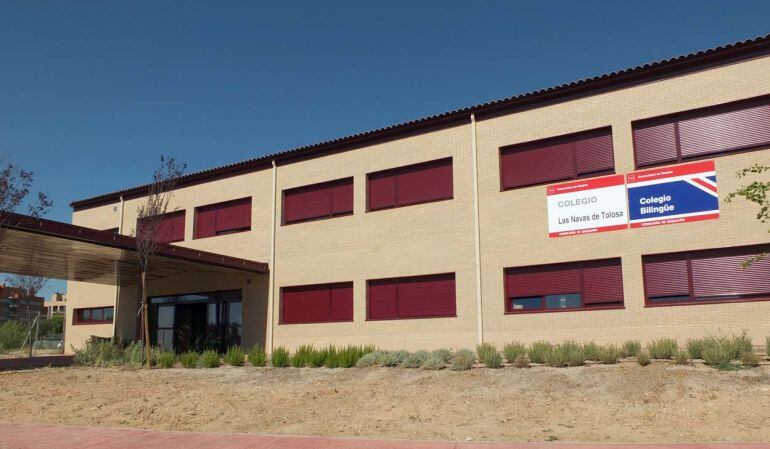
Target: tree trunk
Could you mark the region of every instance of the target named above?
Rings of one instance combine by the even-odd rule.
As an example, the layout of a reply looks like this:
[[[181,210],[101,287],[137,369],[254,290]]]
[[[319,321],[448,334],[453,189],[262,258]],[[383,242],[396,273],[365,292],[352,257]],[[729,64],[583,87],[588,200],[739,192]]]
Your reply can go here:
[[[141,274],[142,308],[143,322],[145,346],[145,357],[148,369],[150,368],[152,359],[149,323],[149,309],[147,291],[147,270],[148,262],[146,261],[141,264]]]

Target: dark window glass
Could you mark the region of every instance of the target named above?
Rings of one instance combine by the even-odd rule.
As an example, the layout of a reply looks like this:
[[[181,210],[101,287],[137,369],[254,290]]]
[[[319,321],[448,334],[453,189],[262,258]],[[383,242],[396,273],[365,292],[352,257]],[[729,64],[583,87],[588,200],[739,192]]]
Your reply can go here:
[[[581,294],[565,294],[563,295],[549,295],[545,296],[546,304],[546,309],[556,309],[577,308],[581,307]]]
[[[531,297],[529,298],[515,298],[511,300],[511,310],[529,310],[538,309],[542,308],[543,297]]]

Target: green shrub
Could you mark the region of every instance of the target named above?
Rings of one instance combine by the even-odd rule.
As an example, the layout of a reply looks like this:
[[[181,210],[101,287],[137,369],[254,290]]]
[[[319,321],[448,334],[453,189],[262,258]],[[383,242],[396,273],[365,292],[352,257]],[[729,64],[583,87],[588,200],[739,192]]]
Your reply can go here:
[[[326,360],[327,354],[327,349],[321,349],[319,350],[314,350],[310,355],[309,366],[316,368],[324,366]]]
[[[300,367],[309,366],[314,359],[316,351],[313,345],[300,345],[295,352],[291,358],[291,362],[290,362],[293,367]]]
[[[750,337],[748,337],[746,331],[744,331],[739,335],[735,335],[727,338],[727,350],[731,359],[734,360],[738,360],[743,353],[749,352],[753,352],[753,346]]]
[[[273,351],[271,358],[271,363],[273,367],[282,368],[288,367],[291,362],[291,358],[289,352],[286,348],[282,346],[277,346]]]
[[[357,362],[356,366],[360,368],[375,366],[379,363],[377,361],[380,354],[376,353],[371,353],[363,355]]]
[[[387,367],[396,367],[399,363],[400,355],[401,354],[393,351],[381,351],[380,353],[376,352],[372,354],[379,354],[376,359],[378,363],[382,366]]]
[[[176,360],[176,356],[173,351],[163,350],[159,350],[155,356],[155,360],[156,366],[166,369],[171,368],[175,365]]]
[[[517,356],[512,363],[517,368],[526,368],[530,366],[530,364],[529,359],[525,353],[522,353]]]
[[[747,367],[755,367],[759,366],[759,362],[760,362],[759,358],[755,353],[751,352],[746,352],[741,355],[740,359],[742,366]]]
[[[455,371],[461,371],[473,369],[472,368],[476,360],[476,354],[472,350],[466,349],[462,349],[455,352],[452,356],[450,360],[450,368]]]
[[[398,350],[396,351],[391,351],[393,355],[393,356],[396,360],[397,364],[400,364],[404,362],[409,355],[409,352],[405,350]]]
[[[637,362],[642,366],[646,366],[650,364],[650,359],[649,354],[645,351],[640,351],[637,355]]]
[[[688,365],[690,362],[690,357],[688,352],[683,350],[678,350],[674,357],[675,364],[678,365]]]
[[[545,363],[553,367],[560,367],[569,366],[573,367],[577,366],[581,366],[585,364],[585,356],[583,350],[582,345],[573,341],[567,341],[551,347],[545,355]]]
[[[181,364],[184,368],[197,368],[199,360],[199,354],[193,351],[189,351],[184,353],[179,356],[179,360]]]
[[[637,340],[628,340],[623,343],[621,350],[621,357],[627,357],[638,356],[642,348],[641,343]]]
[[[599,360],[604,364],[616,364],[620,358],[621,350],[618,346],[611,344],[607,344],[600,348],[599,349]]]
[[[736,368],[730,362],[739,358],[740,354],[735,352],[739,345],[735,343],[733,339],[723,336],[718,337],[708,337],[704,339],[702,353],[702,357],[706,365],[723,370],[732,370]]]
[[[107,366],[124,365],[125,353],[123,348],[109,340],[100,340],[89,341],[82,349],[75,350],[74,361],[75,365],[88,366]]]
[[[252,366],[258,367],[262,367],[266,365],[267,359],[265,351],[262,346],[257,344],[252,347],[249,352],[247,357],[249,362]]]
[[[647,348],[650,356],[655,359],[670,359],[674,357],[679,349],[676,340],[669,338],[659,338],[648,343]]]
[[[703,339],[688,339],[686,347],[688,353],[691,359],[703,359],[703,351],[705,340]]]
[[[325,349],[326,355],[324,362],[324,366],[328,368],[335,368],[339,367],[339,362],[338,351],[334,345],[330,345]]]
[[[505,357],[508,362],[513,363],[519,355],[526,355],[527,349],[525,345],[519,342],[511,342],[504,345],[503,349],[503,353]]]
[[[594,361],[601,361],[602,352],[603,348],[593,342],[584,342],[582,345],[583,355],[584,353],[585,360]]]
[[[234,345],[229,347],[224,355],[224,359],[225,363],[231,366],[238,367],[243,366],[245,362],[245,354],[243,350],[238,346]]]
[[[491,343],[481,343],[476,346],[476,353],[479,360],[483,362],[486,359],[492,358],[498,351],[495,345]]]
[[[422,365],[427,358],[431,355],[426,351],[417,351],[417,352],[409,354],[404,361],[402,365],[405,368],[413,369],[422,367]]]
[[[338,352],[338,366],[344,368],[349,368],[355,366],[359,358],[366,354],[373,351],[367,351],[366,347],[357,346],[353,345],[349,345],[344,348]]]
[[[23,344],[27,333],[27,329],[21,322],[14,320],[10,320],[0,324],[0,346],[4,347],[7,350],[13,350],[20,349],[22,344]]]
[[[216,368],[220,366],[220,355],[216,351],[212,350],[207,350],[202,353],[200,360],[201,364],[204,368]]]
[[[545,359],[547,354],[553,349],[553,345],[551,343],[543,341],[536,341],[529,346],[528,353],[528,357],[532,363],[537,363],[539,364],[546,363]]]
[[[133,341],[123,348],[122,353],[122,357],[121,364],[127,366],[133,366],[137,367],[141,366],[143,358],[144,350],[141,344],[141,342]]]
[[[477,346],[477,352],[479,360],[488,368],[494,368],[494,369],[502,367],[502,357],[495,346],[490,343],[483,343],[478,345]]]
[[[440,370],[446,368],[446,362],[440,357],[436,355],[431,354],[424,362],[421,369],[428,370]]]
[[[441,359],[446,363],[449,363],[453,355],[451,351],[447,349],[437,349],[431,352],[431,354]]]

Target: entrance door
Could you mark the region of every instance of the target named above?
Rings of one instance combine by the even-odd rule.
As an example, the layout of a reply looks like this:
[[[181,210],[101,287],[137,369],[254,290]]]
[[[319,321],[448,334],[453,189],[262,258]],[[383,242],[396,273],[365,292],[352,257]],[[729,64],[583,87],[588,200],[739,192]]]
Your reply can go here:
[[[204,346],[204,342],[206,338],[207,312],[207,303],[193,303],[191,304],[177,304],[176,309],[175,338],[175,348],[177,352],[185,352],[191,350],[199,350]]]
[[[157,307],[157,332],[155,345],[167,350],[174,350],[174,333],[175,311],[175,306],[172,304],[159,304]]]

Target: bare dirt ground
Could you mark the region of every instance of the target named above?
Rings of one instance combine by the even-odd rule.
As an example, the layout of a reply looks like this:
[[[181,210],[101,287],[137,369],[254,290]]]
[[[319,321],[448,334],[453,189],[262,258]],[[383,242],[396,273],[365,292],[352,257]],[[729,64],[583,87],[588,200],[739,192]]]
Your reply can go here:
[[[100,368],[57,368],[0,373],[0,421],[21,421],[135,427],[171,430],[223,431],[283,434],[455,440],[575,441],[650,442],[770,441],[770,367],[724,372],[701,366],[680,367],[658,363],[645,367],[627,364],[557,369],[541,367],[525,369],[476,369],[465,372],[409,370],[401,368],[332,369],[297,369],[243,368],[143,370]]]

